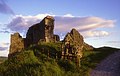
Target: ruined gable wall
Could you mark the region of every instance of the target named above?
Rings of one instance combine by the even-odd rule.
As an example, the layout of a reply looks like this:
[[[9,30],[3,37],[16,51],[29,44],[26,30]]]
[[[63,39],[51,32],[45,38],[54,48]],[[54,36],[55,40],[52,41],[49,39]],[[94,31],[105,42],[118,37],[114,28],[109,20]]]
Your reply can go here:
[[[24,49],[24,40],[20,35],[19,33],[15,33],[11,35],[11,43],[9,53],[10,54],[17,52],[23,51],[21,50]]]
[[[84,42],[82,34],[81,36],[80,34],[76,29],[72,29],[71,32],[66,35],[64,39],[65,44],[69,43],[73,45],[74,45],[74,47],[76,50],[76,55],[78,55],[80,59],[80,57],[82,57],[83,46]]]

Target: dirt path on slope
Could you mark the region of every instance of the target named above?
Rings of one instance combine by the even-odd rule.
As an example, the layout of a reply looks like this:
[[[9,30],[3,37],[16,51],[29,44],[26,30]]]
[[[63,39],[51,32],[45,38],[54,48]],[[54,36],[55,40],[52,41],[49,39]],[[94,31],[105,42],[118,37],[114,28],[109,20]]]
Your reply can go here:
[[[90,76],[120,76],[120,51],[117,52],[113,53],[115,54],[112,54],[105,59],[99,64],[97,66],[94,70],[91,71]]]

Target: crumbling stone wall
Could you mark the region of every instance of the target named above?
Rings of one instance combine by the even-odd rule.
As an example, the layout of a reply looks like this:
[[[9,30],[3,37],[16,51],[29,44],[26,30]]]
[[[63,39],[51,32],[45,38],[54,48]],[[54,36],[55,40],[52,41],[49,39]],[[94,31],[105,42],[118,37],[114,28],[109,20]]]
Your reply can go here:
[[[29,46],[32,44],[36,44],[42,41],[49,42],[54,42],[55,41],[54,38],[54,18],[50,16],[48,16],[44,18],[41,22],[30,27],[28,30],[26,37],[27,42],[30,42],[26,45]],[[59,41],[59,39],[56,40]]]
[[[82,34],[81,36],[80,34],[76,29],[72,29],[71,32],[66,35],[64,39],[64,42],[67,43],[69,42],[71,45],[74,45],[74,48],[78,51],[76,51],[78,55],[81,55],[81,50],[82,52],[84,42]]]
[[[60,40],[59,36],[54,34],[54,21],[55,21],[53,17],[49,16],[47,16],[39,23],[35,24],[28,29],[26,36],[26,38],[22,38],[19,33],[15,33],[11,35],[11,42],[8,58],[15,56],[13,55],[15,54],[22,51],[24,49],[30,46],[30,45],[34,45],[34,44],[36,45],[41,42],[56,42],[60,41]],[[62,58],[67,59],[73,59],[73,58],[75,59],[78,66],[80,65],[80,59],[82,56],[83,46],[85,51],[87,46],[87,50],[90,49],[92,49],[92,47],[91,47],[87,44],[84,42],[83,37],[76,29],[72,29],[70,33],[67,33],[67,34],[62,42],[63,42],[62,47],[61,45],[62,54]],[[48,53],[49,55],[49,52]]]
[[[23,49],[29,47],[30,45],[37,44],[40,42],[44,42],[42,41],[47,42],[56,42],[60,40],[58,35],[54,35],[54,18],[50,16],[46,16],[41,22],[34,25],[29,28],[26,35],[26,38],[22,38],[19,33],[15,33],[12,35],[11,36],[11,43],[9,53],[9,55],[15,53],[15,52],[19,52]]]
[[[17,52],[21,52],[22,50],[23,48],[24,50],[24,40],[20,35],[19,33],[15,33],[11,35],[11,43],[9,53],[10,54]]]
[[[83,46],[84,42],[82,34],[81,36],[80,34],[76,29],[72,29],[71,32],[66,35],[63,42],[64,42],[64,46],[62,54],[63,54],[62,57],[63,58],[67,57],[68,58],[72,57],[72,59],[75,58],[76,60],[77,65],[80,66],[80,59],[82,56]]]
[[[54,35],[54,42],[56,42],[60,41],[60,39],[59,35]]]

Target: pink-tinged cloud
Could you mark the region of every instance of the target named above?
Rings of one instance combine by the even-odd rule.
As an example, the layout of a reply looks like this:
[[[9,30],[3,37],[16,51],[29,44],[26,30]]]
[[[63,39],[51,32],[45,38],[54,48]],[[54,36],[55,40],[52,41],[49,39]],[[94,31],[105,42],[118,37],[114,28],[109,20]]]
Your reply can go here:
[[[0,13],[6,14],[10,14],[14,15],[14,13],[12,9],[5,3],[5,0],[0,0]]]
[[[10,21],[12,22],[8,23],[7,28],[8,28],[12,31],[19,32],[25,32],[25,30],[26,30],[31,26],[34,24],[39,23],[45,16],[49,15],[54,16],[55,20],[55,32],[60,34],[62,32],[67,32],[71,30],[72,28],[76,28],[78,31],[84,33],[82,32],[86,33],[84,35],[86,34],[86,38],[87,37],[89,36],[87,36],[89,32],[92,35],[89,37],[94,37],[93,36],[97,37],[101,35],[102,36],[106,36],[110,33],[105,32],[104,30],[102,31],[92,31],[95,30],[98,28],[110,28],[115,26],[115,21],[113,20],[109,20],[98,17],[92,16],[88,17],[90,16],[86,17],[77,17],[73,16],[70,14],[62,15],[62,16],[47,14],[37,14],[39,15],[32,16],[28,16],[18,15],[14,16],[14,18]]]
[[[73,28],[75,28],[80,31],[85,31],[92,30],[98,28],[102,28],[106,27],[106,28],[110,27],[114,27],[115,23],[114,25],[115,21],[113,20],[106,20],[102,18],[98,17],[55,17],[56,19],[56,30],[63,30],[61,31],[66,30],[67,31]]]
[[[17,15],[13,17],[12,21],[10,21],[7,25],[7,29],[8,27],[11,31],[16,32],[21,32],[21,33],[26,31],[28,28],[34,24],[39,23],[41,20],[42,19],[46,16],[50,14],[39,14],[35,16],[29,16]]]

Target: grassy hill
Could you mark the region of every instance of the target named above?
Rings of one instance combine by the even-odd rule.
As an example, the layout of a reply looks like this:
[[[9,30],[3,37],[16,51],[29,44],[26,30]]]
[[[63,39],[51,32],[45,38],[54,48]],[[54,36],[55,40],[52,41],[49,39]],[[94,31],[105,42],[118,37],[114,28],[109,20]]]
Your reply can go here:
[[[81,59],[81,67],[83,75],[84,76],[86,74],[88,76],[89,76],[89,71],[90,71],[96,67],[96,65],[100,63],[100,62],[111,54],[113,54],[115,52],[119,51],[120,49],[109,47],[101,47],[99,48],[95,48],[91,51],[84,51],[83,53],[83,57]]]
[[[3,61],[7,60],[7,57],[2,57],[1,55],[0,59],[0,63],[5,62]]]
[[[7,60],[0,64],[0,76],[89,76],[89,71],[95,67],[100,61],[109,55],[120,49],[118,49],[107,47],[96,48],[90,51],[83,51],[83,57],[81,59],[81,67],[77,67],[74,62],[73,62],[69,60],[62,60],[58,54],[58,58],[55,57],[55,54],[56,52],[60,54],[60,43],[43,43],[41,44],[36,46],[32,46],[28,48],[23,50],[22,52],[18,53],[15,54],[11,59]],[[46,52],[43,53],[41,50],[42,50],[42,47],[45,47],[44,51],[47,50],[51,51],[50,57],[49,58]]]

